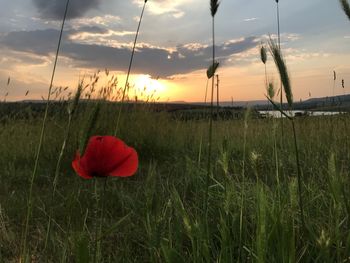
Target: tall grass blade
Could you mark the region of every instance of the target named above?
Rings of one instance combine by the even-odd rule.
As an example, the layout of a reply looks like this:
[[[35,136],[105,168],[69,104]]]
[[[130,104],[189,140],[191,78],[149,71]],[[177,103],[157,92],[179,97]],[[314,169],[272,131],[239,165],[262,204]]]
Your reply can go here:
[[[101,107],[101,102],[97,102],[93,107],[87,119],[81,134],[80,138],[79,147],[79,151],[81,154],[84,153],[85,149],[86,146],[89,138],[92,133],[92,131],[95,126],[97,122],[98,117]]]
[[[129,84],[129,78],[131,70],[133,60],[136,46],[137,41],[141,24],[147,0],[145,0],[144,3],[139,20],[139,21],[135,37],[132,50],[129,64],[127,74],[123,91],[122,95],[121,102],[119,110],[115,128],[114,133],[114,135],[117,135],[118,131],[121,114],[123,106],[123,101],[124,103],[127,88]]]
[[[58,58],[59,53],[62,39],[63,31],[67,15],[70,0],[67,0],[66,4],[60,32],[58,42],[55,58],[54,65],[51,77],[46,103],[45,111],[40,134],[39,143],[37,149],[34,166],[30,182],[30,186],[29,190],[27,210],[25,222],[25,226],[23,236],[22,242],[21,261],[23,258],[23,262],[26,262],[27,248],[28,233],[29,227],[29,223],[31,215],[33,203],[32,204],[33,187],[38,167],[43,141],[44,136],[46,127],[46,123],[47,119],[51,93],[52,88],[55,75]]]
[[[258,205],[257,218],[257,234],[256,238],[257,254],[257,258],[258,258],[257,262],[261,263],[266,262],[267,246],[267,208],[268,210],[267,204],[267,200],[265,192],[263,186],[259,183],[258,182],[257,189],[257,201]]]
[[[75,243],[75,262],[80,263],[84,263],[89,262],[90,258],[89,244],[89,240],[88,239],[84,233],[83,233],[78,237],[77,237],[74,243]]]
[[[59,176],[59,174],[63,157],[66,148],[70,133],[73,116],[75,112],[79,102],[81,94],[82,94],[83,82],[80,82],[73,100],[71,102],[68,106],[68,122],[65,130],[65,134],[63,142],[58,157],[54,174],[54,176],[52,188],[52,193],[50,207],[48,223],[46,237],[45,241],[44,250],[46,250],[50,234],[52,217],[53,211],[53,205],[55,197],[57,187],[57,183]]]

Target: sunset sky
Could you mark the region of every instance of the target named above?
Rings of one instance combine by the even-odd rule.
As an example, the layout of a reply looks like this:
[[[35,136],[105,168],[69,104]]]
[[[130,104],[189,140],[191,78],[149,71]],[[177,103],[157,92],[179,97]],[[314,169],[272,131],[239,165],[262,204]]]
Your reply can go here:
[[[132,69],[131,84],[141,91],[146,84],[149,90],[154,90],[161,101],[203,101],[205,96],[206,80],[206,69],[210,65],[211,51],[211,19],[208,0],[148,0],[141,27],[134,63]],[[336,94],[350,93],[350,23],[341,9],[338,0],[280,0],[280,10],[282,41],[282,48],[290,75],[295,100],[304,99],[331,95],[333,84],[333,70],[337,71]],[[69,86],[69,90],[74,90],[80,78],[89,76],[98,70],[107,68],[118,77],[118,86],[123,87],[130,56],[132,44],[144,0],[109,1],[105,0],[72,0],[68,14],[69,18],[66,25],[54,83],[55,86]],[[8,94],[6,100],[39,99],[47,94],[65,1],[61,0],[0,0],[0,101]],[[274,0],[222,0],[216,16],[216,51],[220,65],[218,72],[220,79],[221,100],[252,100],[264,98],[264,67],[260,60],[259,49],[261,41],[266,41],[268,35],[275,35],[277,30],[276,17],[276,4]],[[274,80],[278,87],[278,79],[273,61],[269,55],[267,69],[269,78]],[[345,89],[341,89],[341,79],[345,79]],[[11,80],[10,85],[6,85],[9,76]]]

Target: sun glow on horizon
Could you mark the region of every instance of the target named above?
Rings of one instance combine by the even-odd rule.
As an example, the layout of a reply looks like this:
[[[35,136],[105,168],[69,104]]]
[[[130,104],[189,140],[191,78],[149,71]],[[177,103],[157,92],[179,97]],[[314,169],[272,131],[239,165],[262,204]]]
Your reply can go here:
[[[165,83],[157,78],[157,79],[152,78],[150,75],[142,74],[140,75],[136,75],[132,81],[131,82],[134,89],[135,94],[138,98],[142,100],[149,99],[153,98],[153,99],[165,97],[167,93],[167,88]]]

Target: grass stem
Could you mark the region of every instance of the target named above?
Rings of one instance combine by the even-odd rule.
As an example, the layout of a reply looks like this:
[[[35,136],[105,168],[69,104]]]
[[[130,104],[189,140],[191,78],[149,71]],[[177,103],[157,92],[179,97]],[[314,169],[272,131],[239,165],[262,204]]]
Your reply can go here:
[[[133,60],[136,46],[137,41],[141,24],[147,0],[145,0],[143,6],[139,20],[139,21],[135,37],[133,44],[132,53],[131,51],[131,56],[129,64],[126,78],[122,96],[120,107],[118,113],[118,115],[114,132],[115,137],[117,135],[120,121],[123,104],[125,99],[126,91],[128,87],[129,83],[129,78],[131,70]]]
[[[37,171],[43,142],[45,131],[48,112],[50,101],[51,89],[52,91],[54,77],[55,75],[58,58],[59,53],[62,39],[63,31],[67,15],[68,8],[70,0],[67,0],[66,4],[60,32],[54,63],[53,69],[50,82],[47,98],[44,116],[41,129],[38,147],[37,148],[34,166],[33,171],[31,176],[29,192],[28,199],[27,211],[26,215],[24,231],[23,236],[23,241],[21,255],[21,261],[23,258],[23,262],[26,262],[27,248],[27,244],[29,227],[29,223],[32,211],[33,203],[33,187]]]
[[[298,187],[298,191],[299,205],[300,209],[302,226],[303,226],[304,230],[306,230],[305,220],[304,213],[304,207],[302,195],[302,177],[301,166],[299,157],[299,153],[297,139],[296,131],[295,126],[294,117],[291,121],[293,130],[294,143],[296,160],[297,164],[297,171]]]

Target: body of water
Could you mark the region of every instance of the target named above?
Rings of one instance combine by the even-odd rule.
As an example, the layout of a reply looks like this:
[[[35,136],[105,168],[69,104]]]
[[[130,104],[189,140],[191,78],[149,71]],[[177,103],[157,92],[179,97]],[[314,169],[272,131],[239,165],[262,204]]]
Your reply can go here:
[[[292,117],[297,116],[328,116],[341,114],[344,112],[340,112],[322,111],[306,111],[298,110],[294,110],[292,111],[285,111],[285,112],[287,115]],[[278,111],[273,110],[271,111],[259,111],[260,114],[264,116],[268,116],[276,118],[280,118],[281,117],[281,113]],[[286,117],[284,116],[282,115],[282,117]]]

